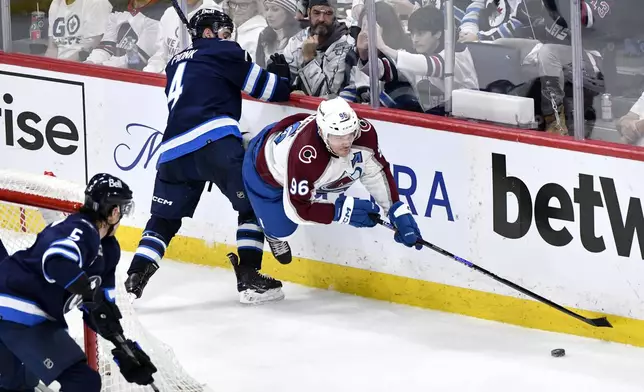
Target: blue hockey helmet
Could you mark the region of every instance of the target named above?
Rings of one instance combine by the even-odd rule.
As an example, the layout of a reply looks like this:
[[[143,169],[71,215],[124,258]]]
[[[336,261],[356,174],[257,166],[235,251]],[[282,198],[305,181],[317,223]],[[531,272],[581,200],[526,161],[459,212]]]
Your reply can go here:
[[[234,24],[232,20],[228,15],[216,8],[203,8],[195,13],[190,20],[190,30],[193,41],[194,40],[202,37],[205,29],[209,28],[216,34],[222,29],[227,29],[229,34],[232,34],[234,28]]]
[[[134,211],[134,207],[133,194],[128,185],[120,179],[112,175],[105,173],[98,173],[91,178],[85,190],[85,201],[83,207],[96,213],[102,219],[107,219],[114,207],[118,207],[122,217],[132,215]]]

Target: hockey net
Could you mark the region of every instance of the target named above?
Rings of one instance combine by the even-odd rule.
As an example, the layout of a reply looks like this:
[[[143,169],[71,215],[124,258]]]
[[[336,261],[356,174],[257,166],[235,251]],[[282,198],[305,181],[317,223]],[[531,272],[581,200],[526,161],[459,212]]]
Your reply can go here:
[[[76,211],[81,205],[84,198],[84,186],[79,184],[55,178],[51,172],[41,175],[27,174],[14,171],[0,170],[0,239],[10,254],[30,246],[35,240],[37,234],[48,224]],[[123,316],[121,321],[126,338],[139,342],[159,370],[154,374],[156,388],[163,392],[185,391],[189,392],[210,391],[209,388],[193,379],[182,367],[177,360],[171,348],[148,333],[138,319],[123,285],[124,277],[122,273],[117,273],[116,301]],[[117,392],[152,391],[151,387],[128,383],[122,376],[111,354],[112,344],[103,339],[82,323],[82,316],[79,311],[72,311],[67,316],[71,334],[84,349],[90,366],[100,373],[102,380],[102,391]]]

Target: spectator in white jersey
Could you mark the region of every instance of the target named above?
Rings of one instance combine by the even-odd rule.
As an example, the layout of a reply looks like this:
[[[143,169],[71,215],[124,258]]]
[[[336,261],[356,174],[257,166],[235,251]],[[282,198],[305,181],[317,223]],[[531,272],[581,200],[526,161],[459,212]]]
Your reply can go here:
[[[109,0],[53,0],[49,8],[48,15],[49,24],[48,31],[49,41],[45,56],[70,61],[83,61],[92,50],[97,47],[106,29],[109,15],[113,9]]]
[[[181,42],[180,29],[187,30],[173,6],[169,6],[166,10],[161,18],[159,27],[155,54],[148,60],[147,64],[142,71],[156,73],[165,73],[165,68],[169,60],[175,55],[185,49]],[[199,10],[203,8],[215,8],[222,12],[222,8],[212,0],[187,0],[188,12],[186,16],[188,20]],[[191,42],[189,35],[186,30],[187,44]]]
[[[445,68],[443,39],[444,25],[444,17],[442,11],[430,5],[418,9],[411,14],[408,22],[408,26],[416,53],[409,53],[403,50],[395,50],[387,45],[380,34],[377,37],[378,49],[391,60],[391,67],[393,74],[404,75],[410,80],[417,93],[424,111],[436,114],[444,114],[444,76]],[[471,54],[467,48],[457,43],[455,47],[454,78],[454,89],[463,88],[478,90],[478,79]]]
[[[121,68],[141,70],[146,66],[149,59],[154,53],[159,30],[159,21],[168,6],[153,0],[129,0],[126,6],[114,6],[114,11],[109,15],[107,29],[98,47],[93,50],[85,61],[86,63],[97,64]]]
[[[264,7],[261,0],[223,0],[223,6],[224,10],[233,20],[235,26],[232,39],[240,45],[251,57],[254,62],[256,58],[256,51],[260,35],[267,26],[266,20],[263,15],[263,11]]]
[[[264,12],[268,26],[262,32],[259,37],[258,48],[257,47],[255,62],[262,67],[265,67],[271,56],[276,53],[282,53],[290,38],[302,30],[299,21],[294,18],[297,11],[297,5],[295,0],[265,0],[264,3],[265,8]]]

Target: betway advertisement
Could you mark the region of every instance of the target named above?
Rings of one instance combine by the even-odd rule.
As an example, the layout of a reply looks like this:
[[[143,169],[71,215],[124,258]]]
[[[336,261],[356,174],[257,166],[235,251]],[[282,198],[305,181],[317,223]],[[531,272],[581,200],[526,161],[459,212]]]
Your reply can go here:
[[[423,128],[391,122],[372,120],[380,140],[382,152],[389,162],[403,200],[409,204],[427,240],[542,295],[550,297],[564,305],[644,319],[644,305],[639,293],[644,283],[644,218],[640,198],[644,195],[643,162]],[[62,176],[83,181],[85,164],[90,175],[103,170],[121,177],[134,188],[137,212],[130,224],[142,228],[149,217],[150,203],[168,203],[172,200],[152,199],[156,163],[167,112],[163,88],[53,72],[0,65],[0,99],[10,94],[13,98],[0,102],[0,122],[12,116],[12,127],[4,126],[5,140],[0,147],[0,162],[3,167],[36,172],[54,167]],[[336,224],[327,226],[302,226],[290,242],[296,256],[374,271],[517,297],[515,292],[434,252],[410,250],[394,242],[390,231],[383,228],[359,229]],[[235,244],[236,213],[215,186],[207,186],[193,219],[184,219],[180,233],[214,243]],[[294,113],[305,111],[294,107],[244,101],[242,126],[254,134],[266,125]],[[65,80],[69,83],[45,82],[41,85],[26,75]],[[349,194],[368,197],[363,187],[350,188]],[[43,87],[56,96],[56,100],[43,98]],[[42,152],[36,163],[34,151]]]

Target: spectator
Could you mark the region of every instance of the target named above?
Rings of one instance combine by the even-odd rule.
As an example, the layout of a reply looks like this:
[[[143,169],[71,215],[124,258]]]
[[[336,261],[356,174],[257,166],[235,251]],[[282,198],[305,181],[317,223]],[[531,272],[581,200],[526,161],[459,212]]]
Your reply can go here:
[[[141,70],[147,65],[147,61],[154,53],[159,30],[159,21],[167,7],[156,0],[129,0],[126,7],[114,7],[114,11],[109,15],[107,29],[99,46],[92,51],[85,62],[87,63]]]
[[[173,6],[169,6],[166,10],[161,18],[159,27],[155,53],[149,60],[143,71],[157,73],[165,73],[165,68],[169,60],[175,55],[185,49],[181,44],[180,30],[186,29]],[[193,15],[200,9],[205,8],[215,8],[221,11],[222,7],[218,5],[212,0],[187,0],[188,9],[187,20],[190,20]],[[186,37],[190,45],[190,39],[186,31]]]
[[[87,56],[99,43],[106,30],[108,18],[112,10],[112,6],[109,0],[54,0],[50,5],[48,14],[49,24],[48,31],[49,41],[45,56],[64,60],[77,61],[83,61]]]
[[[444,114],[444,49],[442,39],[444,28],[444,21],[443,12],[432,6],[427,6],[418,9],[411,14],[408,24],[416,54],[398,50],[388,47],[380,33],[377,38],[379,50],[392,60],[392,67],[395,72],[409,75],[410,80],[414,80],[413,86],[416,90],[424,111],[439,114]],[[455,44],[454,89],[465,88],[478,90],[478,80],[471,55],[468,49],[461,44]]]
[[[424,6],[433,6],[439,9],[444,9],[445,0],[377,0],[377,2],[385,1],[394,8],[399,19],[408,19],[409,15],[414,11]],[[472,0],[453,0],[454,17],[457,24],[459,26],[465,14],[465,10],[471,1]],[[363,15],[364,7],[364,0],[352,0],[351,15],[356,27],[361,25],[358,22]]]
[[[345,84],[346,56],[354,47],[355,40],[349,35],[347,26],[343,23],[338,22],[335,16],[335,10],[327,0],[310,0],[308,12],[310,23],[310,27],[298,33],[289,40],[283,54],[290,68],[292,76],[291,80],[295,88],[301,90],[308,95],[329,98],[337,96]]]
[[[564,69],[570,67],[572,60],[572,52],[570,34],[566,21],[557,13],[543,7],[541,0],[524,0],[527,8],[531,10],[531,30],[537,39],[511,38],[499,38],[492,43],[512,47],[519,50],[523,59],[523,67],[534,72],[535,76],[539,78],[541,83],[541,113],[544,118],[546,132],[564,135],[568,135],[569,131],[566,122],[566,111],[564,105]],[[599,51],[593,50],[584,50],[583,66],[586,81],[597,80],[601,73],[601,55]],[[593,8],[587,3],[582,3],[582,28],[592,28],[594,17]],[[585,84],[589,87],[592,83]]]
[[[501,38],[524,37],[534,38],[529,27],[531,13],[526,4],[528,2],[536,3],[531,0],[473,0],[467,8],[459,30],[459,42],[485,41],[489,41]]]
[[[263,6],[260,2],[262,0],[224,0],[224,9],[233,20],[235,27],[233,34],[233,40],[237,42],[251,57],[254,62],[256,58],[256,51],[260,34],[267,26],[266,20],[262,14]]]
[[[295,0],[265,0],[265,15],[268,26],[260,33],[255,62],[262,67],[265,67],[270,56],[276,53],[282,53],[290,38],[302,30],[299,21],[294,18],[297,11],[297,5]]]
[[[621,136],[620,142],[629,144],[642,146],[642,140],[644,136],[644,92],[632,107],[628,113],[617,121],[617,129]]]
[[[347,55],[347,64],[352,66],[347,73],[348,83],[340,94],[345,100],[356,103],[370,103],[370,82],[368,62],[369,58],[368,37],[368,25],[366,16],[364,12],[359,21],[361,29],[357,37],[356,48]],[[418,111],[420,107],[412,85],[401,75],[392,74],[389,64],[390,60],[386,58],[382,52],[378,51],[378,56],[381,60],[379,64],[379,79],[382,83],[380,87],[380,102],[383,106],[393,108]],[[413,45],[409,37],[404,30],[393,7],[386,2],[379,2],[375,3],[377,26],[380,31],[386,45],[392,49],[408,51],[413,51]]]

